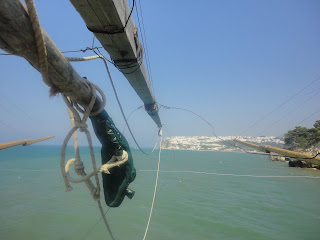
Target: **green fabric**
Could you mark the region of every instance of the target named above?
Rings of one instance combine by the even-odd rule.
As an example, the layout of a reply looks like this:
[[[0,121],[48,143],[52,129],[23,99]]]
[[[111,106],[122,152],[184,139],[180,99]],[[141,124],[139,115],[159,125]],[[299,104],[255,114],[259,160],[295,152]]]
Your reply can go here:
[[[129,184],[134,180],[136,175],[136,171],[133,165],[133,160],[129,145],[125,138],[118,130],[114,124],[112,120],[104,109],[100,114],[90,117],[95,133],[102,145],[101,152],[102,164],[106,163],[110,160],[112,156],[121,156],[124,149],[128,154],[128,160],[123,164],[118,167],[110,168],[110,174],[102,173],[104,193],[105,199],[106,204],[110,207],[117,207],[121,204],[123,200],[126,195],[131,199],[134,195],[134,191],[128,189]]]

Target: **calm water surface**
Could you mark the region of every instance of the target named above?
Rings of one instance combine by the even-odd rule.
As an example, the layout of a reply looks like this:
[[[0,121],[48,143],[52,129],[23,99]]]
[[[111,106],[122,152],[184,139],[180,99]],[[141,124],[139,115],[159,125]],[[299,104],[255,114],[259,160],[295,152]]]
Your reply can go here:
[[[177,240],[206,239],[224,240],[229,239],[304,239],[320,240],[320,171],[305,169],[289,168],[286,163],[270,162],[266,156],[237,153],[179,151],[162,151],[161,160],[161,169],[153,215],[147,237],[151,240],[173,239]],[[98,222],[100,218],[99,210],[83,184],[73,184],[74,190],[66,194],[59,169],[59,161],[60,147],[52,146],[31,146],[27,147],[18,147],[0,151],[0,239],[48,239],[52,240],[63,239],[110,239],[102,221]],[[107,216],[116,239],[142,239],[146,226],[152,199],[156,172],[151,170],[156,170],[158,155],[146,156],[134,150],[134,159],[138,177],[130,187],[137,192],[132,200],[126,199],[120,207],[108,211]],[[82,147],[81,152],[87,168],[90,168],[88,149]],[[319,178],[292,178],[292,176],[311,176]],[[272,178],[254,176],[290,176]],[[192,171],[197,172],[167,172],[165,171]],[[99,148],[95,148],[99,160]],[[72,157],[72,149],[69,149],[69,156]]]

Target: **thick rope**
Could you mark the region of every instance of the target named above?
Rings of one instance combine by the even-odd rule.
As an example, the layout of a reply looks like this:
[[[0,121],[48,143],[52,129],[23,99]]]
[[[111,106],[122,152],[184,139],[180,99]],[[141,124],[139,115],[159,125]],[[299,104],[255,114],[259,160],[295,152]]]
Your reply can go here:
[[[48,73],[48,69],[47,54],[46,46],[43,34],[43,31],[40,25],[34,2],[33,0],[25,0],[26,3],[29,16],[35,36],[36,43],[38,52],[38,54],[40,69],[44,83],[50,87],[54,87],[54,84],[50,81]]]
[[[160,129],[159,132],[160,141],[159,152],[159,156],[157,168],[155,184],[154,189],[153,197],[151,207],[147,224],[145,232],[143,239],[144,240],[146,240],[145,239],[147,235],[151,219],[154,206],[155,199],[157,190],[158,181],[160,169],[161,154],[162,146],[162,129]]]

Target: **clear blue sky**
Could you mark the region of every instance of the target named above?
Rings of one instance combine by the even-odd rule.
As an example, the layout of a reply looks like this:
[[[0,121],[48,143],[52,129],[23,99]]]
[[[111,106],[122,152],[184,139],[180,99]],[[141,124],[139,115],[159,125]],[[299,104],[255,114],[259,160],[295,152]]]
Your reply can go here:
[[[157,101],[164,105],[187,108],[201,115],[214,125],[217,135],[238,135],[316,79],[320,77],[320,0],[286,0],[180,1],[170,1],[140,0],[142,7],[153,79],[153,85]],[[26,60],[13,56],[0,56],[1,75],[0,102],[1,111],[0,126],[0,142],[12,141],[23,138],[35,138],[53,134],[57,137],[48,144],[61,144],[70,127],[67,111],[61,97],[49,98],[48,87],[41,81],[41,76]],[[92,34],[87,30],[83,21],[70,2],[65,0],[47,1],[35,0],[41,24],[61,51],[84,49],[92,44]],[[249,129],[244,135],[268,135],[279,136],[309,116],[311,117],[299,125],[311,127],[320,117],[320,79],[307,88],[254,127]],[[164,132],[166,136],[212,136],[209,127],[196,117],[188,113],[161,109],[160,116],[165,127]],[[89,62],[72,64],[76,70],[103,89],[107,97],[106,109],[122,132],[124,123],[111,88],[103,63],[97,60]],[[142,109],[133,114],[129,120],[137,140],[144,146],[151,146],[156,138],[156,126]],[[127,115],[142,104],[126,80],[116,69],[112,68],[112,73],[125,111]],[[87,56],[93,53],[80,53],[65,56]],[[130,143],[133,143],[126,129],[125,133]],[[137,25],[136,10],[132,14]],[[95,45],[100,46],[98,40]]]

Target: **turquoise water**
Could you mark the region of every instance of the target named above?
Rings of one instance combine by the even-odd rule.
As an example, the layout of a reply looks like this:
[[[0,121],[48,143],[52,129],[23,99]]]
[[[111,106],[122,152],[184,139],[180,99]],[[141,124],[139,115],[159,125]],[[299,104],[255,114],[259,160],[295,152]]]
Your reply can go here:
[[[152,218],[147,238],[151,240],[170,239],[215,239],[219,240],[234,239],[320,239],[320,178],[283,178],[253,177],[258,176],[309,176],[320,177],[320,171],[305,169],[289,168],[286,163],[270,162],[266,156],[237,153],[212,152],[168,151],[163,150],[161,157],[161,170],[206,172],[236,175],[219,175],[184,172],[160,172],[157,194]],[[74,191],[64,193],[64,187],[59,168],[59,159],[60,147],[50,146],[30,146],[28,147],[18,147],[0,151],[0,239],[78,239],[110,239],[102,221],[98,222],[100,218],[99,210],[83,184],[73,184]],[[108,210],[107,217],[116,239],[142,239],[146,226],[152,199],[156,171],[140,171],[144,170],[156,170],[158,155],[146,156],[134,150],[134,159],[137,170],[137,177],[131,188],[137,192],[132,200],[126,199],[119,208]],[[82,147],[81,152],[87,165],[88,149]],[[69,149],[70,158],[73,152]],[[97,156],[100,148],[96,148]]]

